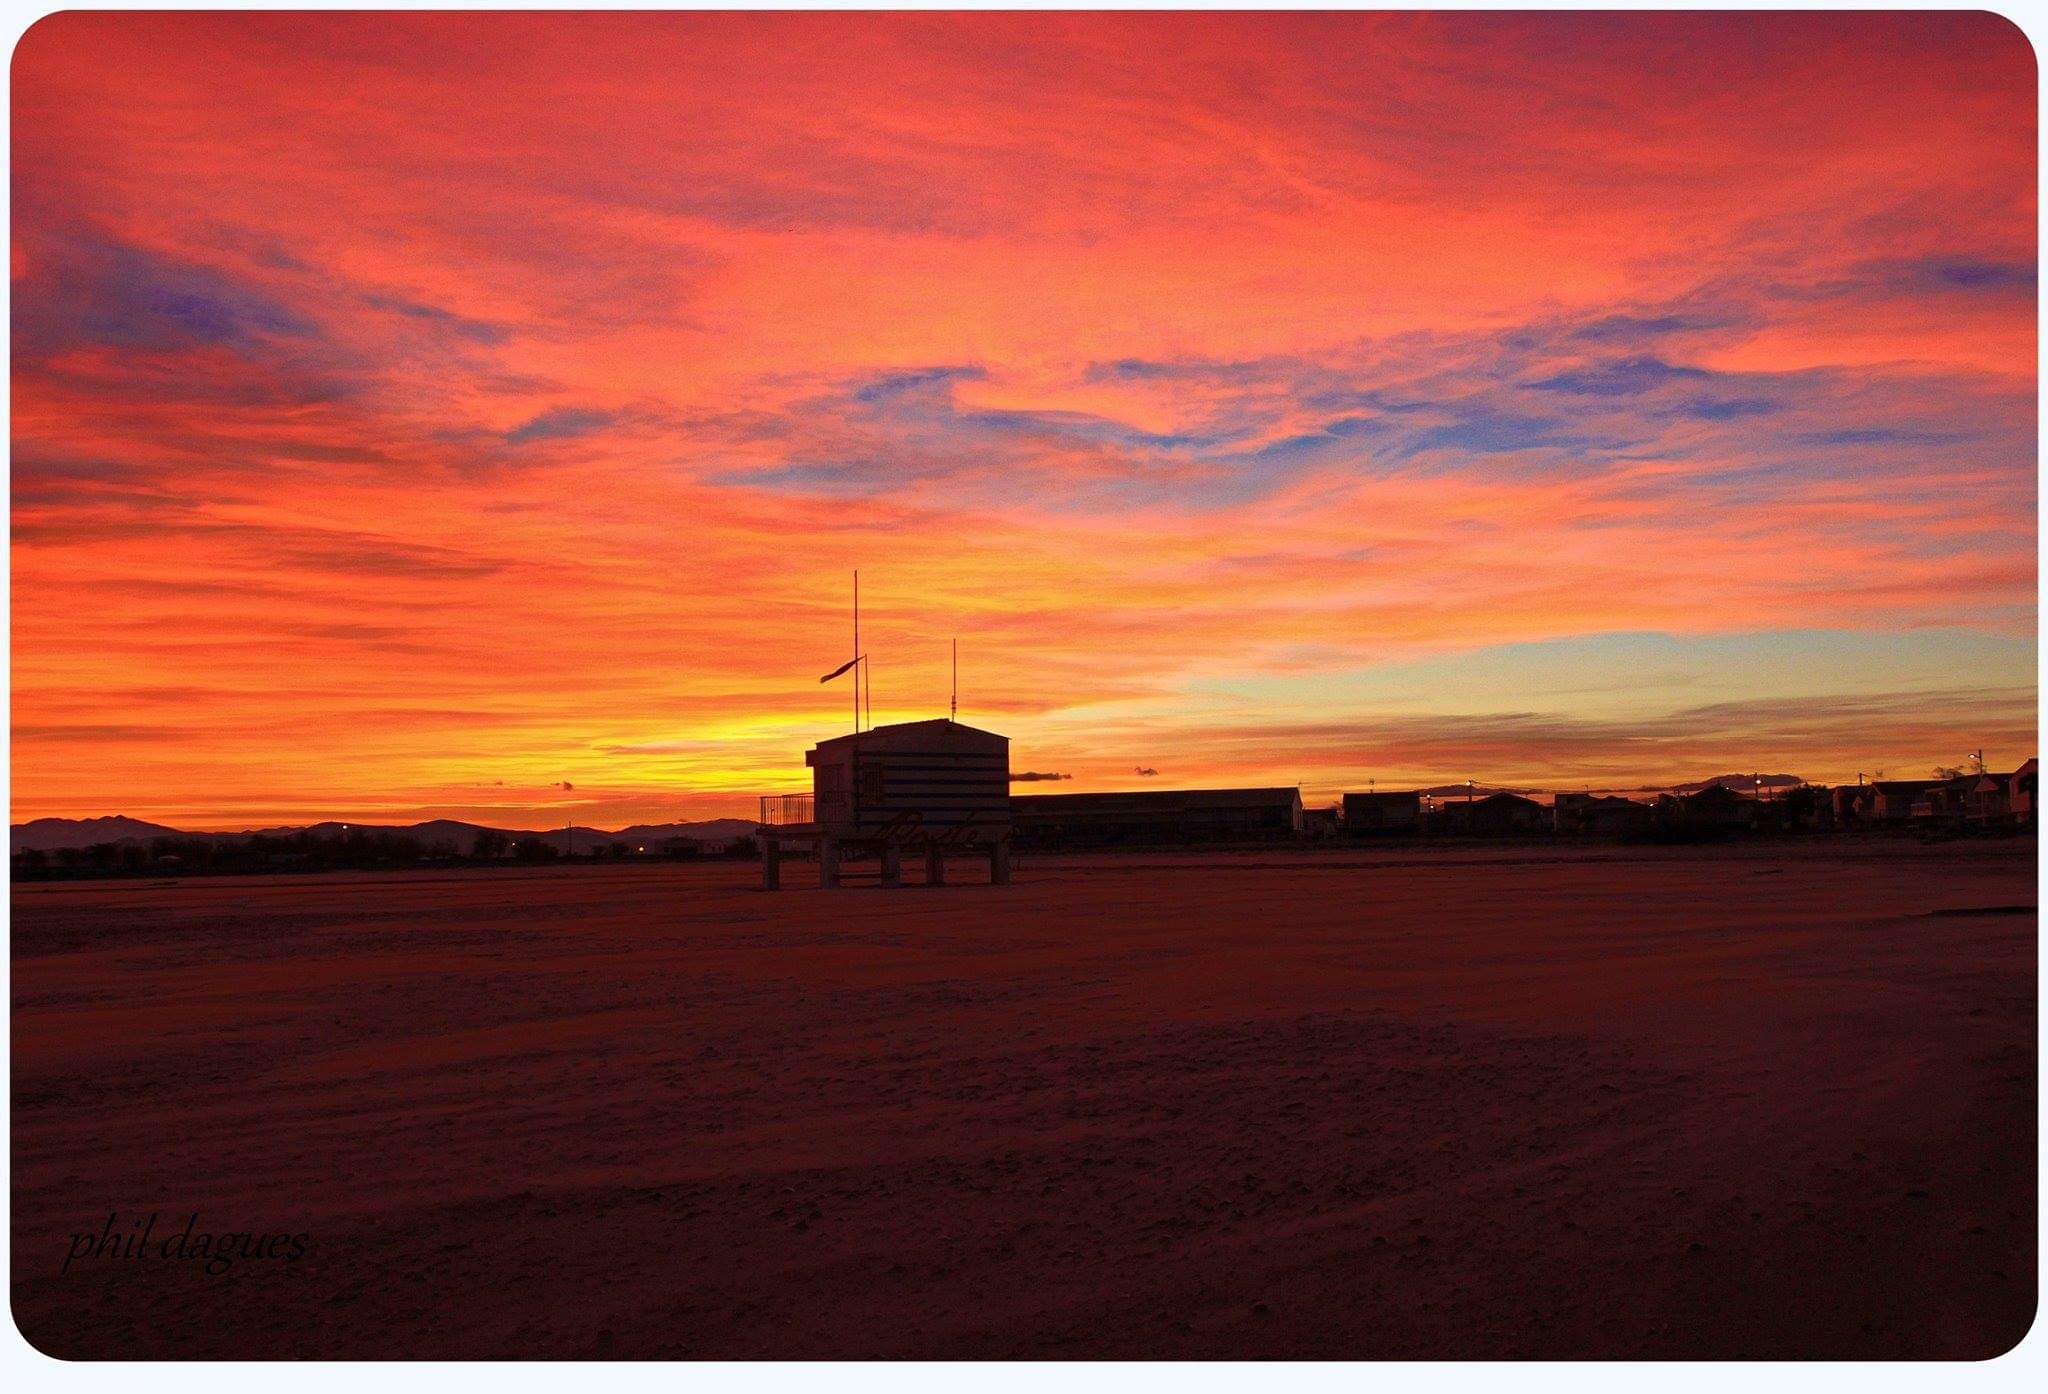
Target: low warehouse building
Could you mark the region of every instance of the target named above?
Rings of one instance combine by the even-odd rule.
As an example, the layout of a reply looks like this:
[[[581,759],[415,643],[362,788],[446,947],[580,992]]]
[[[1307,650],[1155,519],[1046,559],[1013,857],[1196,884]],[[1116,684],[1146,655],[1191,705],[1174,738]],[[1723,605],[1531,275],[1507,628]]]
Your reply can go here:
[[[1417,836],[1422,828],[1421,794],[1417,791],[1348,793],[1343,797],[1344,831],[1348,837]]]
[[[1052,847],[1119,845],[1166,845],[1215,842],[1292,840],[1303,833],[1304,811],[1298,788],[1275,788],[1148,791],[1121,793],[1016,796],[1010,800],[1014,838],[1019,846]]]
[[[1714,784],[1689,794],[1660,796],[1657,805],[1659,822],[1675,831],[1686,834],[1714,833],[1753,829],[1757,826],[1760,800],[1740,794],[1722,784]]]
[[[1428,830],[1438,836],[1515,836],[1552,831],[1552,810],[1537,801],[1507,792],[1498,792],[1479,799],[1448,801],[1438,806],[1430,815]]]
[[[1569,836],[1624,837],[1647,834],[1654,825],[1654,809],[1648,804],[1622,797],[1571,793],[1557,794],[1552,807],[1556,833]]]

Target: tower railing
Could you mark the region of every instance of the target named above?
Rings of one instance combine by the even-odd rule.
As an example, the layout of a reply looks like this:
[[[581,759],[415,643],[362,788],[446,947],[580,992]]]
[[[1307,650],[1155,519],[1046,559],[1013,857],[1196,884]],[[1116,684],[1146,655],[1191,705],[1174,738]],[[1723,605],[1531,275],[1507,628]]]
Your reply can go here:
[[[814,819],[813,795],[808,793],[795,794],[772,794],[759,796],[759,823],[765,826],[781,826],[812,823]]]

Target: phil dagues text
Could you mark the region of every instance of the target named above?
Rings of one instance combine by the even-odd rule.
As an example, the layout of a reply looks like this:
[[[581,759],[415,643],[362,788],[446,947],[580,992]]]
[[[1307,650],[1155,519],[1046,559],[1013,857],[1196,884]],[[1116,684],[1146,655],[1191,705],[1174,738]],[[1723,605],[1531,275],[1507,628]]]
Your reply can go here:
[[[200,1216],[193,1212],[181,1230],[159,1238],[159,1213],[137,1218],[123,1226],[117,1212],[109,1214],[101,1232],[73,1232],[62,1272],[68,1273],[73,1265],[96,1261],[188,1261],[202,1264],[207,1275],[222,1276],[239,1261],[273,1260],[287,1262],[304,1257],[312,1243],[309,1233],[212,1232],[200,1229]]]

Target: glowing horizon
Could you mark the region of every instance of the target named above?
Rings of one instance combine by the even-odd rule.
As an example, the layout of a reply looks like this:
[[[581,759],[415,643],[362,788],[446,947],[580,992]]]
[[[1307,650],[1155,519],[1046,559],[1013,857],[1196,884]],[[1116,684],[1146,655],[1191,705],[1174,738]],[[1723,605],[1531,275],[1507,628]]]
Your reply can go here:
[[[803,749],[847,729],[847,692],[816,677],[850,656],[849,573],[858,566],[878,723],[946,713],[949,640],[961,639],[961,719],[1011,737],[1014,768],[1074,776],[1019,792],[1301,782],[1307,799],[1473,778],[1496,788],[1650,787],[1752,769],[1827,782],[1920,775],[1978,748],[2001,770],[2036,753],[2035,60],[2017,29],[1989,14],[1447,15],[62,14],[36,24],[14,55],[13,819],[120,813],[195,829],[447,817],[530,827],[751,815],[753,794],[803,787]]]

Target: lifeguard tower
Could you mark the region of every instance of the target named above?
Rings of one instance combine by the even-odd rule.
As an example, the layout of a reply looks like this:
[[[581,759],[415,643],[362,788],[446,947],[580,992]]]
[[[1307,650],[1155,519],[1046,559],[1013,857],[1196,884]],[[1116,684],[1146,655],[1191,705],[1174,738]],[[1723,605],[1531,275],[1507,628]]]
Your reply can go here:
[[[815,849],[822,887],[840,886],[842,859],[876,857],[882,886],[900,885],[903,853],[923,851],[928,885],[944,885],[946,856],[963,852],[988,856],[992,883],[1008,884],[1011,829],[1008,738],[943,718],[879,726],[820,742],[805,755],[814,774],[811,795],[763,795],[760,812],[764,889],[779,888],[782,855],[787,848],[808,844]]]

